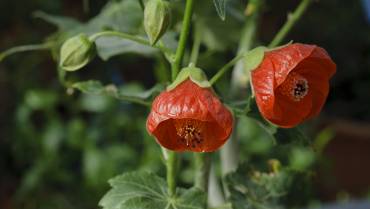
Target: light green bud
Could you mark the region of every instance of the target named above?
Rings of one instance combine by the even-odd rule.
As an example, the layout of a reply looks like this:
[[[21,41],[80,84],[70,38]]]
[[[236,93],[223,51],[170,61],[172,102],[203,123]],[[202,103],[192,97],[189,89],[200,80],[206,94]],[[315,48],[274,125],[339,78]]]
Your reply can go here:
[[[146,5],[144,12],[144,28],[149,38],[151,45],[154,45],[162,36],[166,31],[170,24],[171,14],[169,3],[163,0],[149,0]]]
[[[83,67],[93,59],[96,53],[96,49],[95,44],[94,42],[90,40],[88,36],[84,34],[80,34],[80,35],[75,36],[65,41],[61,48],[60,53],[60,67],[65,70],[68,71],[75,71]]]

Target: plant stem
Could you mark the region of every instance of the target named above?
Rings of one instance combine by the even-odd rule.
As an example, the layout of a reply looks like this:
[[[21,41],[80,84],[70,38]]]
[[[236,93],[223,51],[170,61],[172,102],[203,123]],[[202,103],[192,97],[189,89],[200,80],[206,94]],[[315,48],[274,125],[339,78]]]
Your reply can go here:
[[[243,58],[244,58],[245,54],[246,53],[242,53],[235,57],[221,68],[209,81],[211,85],[212,85],[219,80],[218,79],[222,77],[228,70],[230,70],[233,65]]]
[[[129,40],[139,43],[143,45],[151,46],[153,47],[148,40],[145,39],[140,37],[128,34],[122,32],[114,31],[104,31],[92,35],[88,38],[92,41],[96,41],[99,38],[105,36],[113,36],[118,37]],[[154,47],[159,49],[165,53],[172,53],[170,49],[167,48],[162,45],[155,45]]]
[[[0,54],[0,62],[6,58],[7,57],[16,53],[29,51],[42,50],[47,50],[51,48],[51,45],[47,43],[42,43],[44,44],[39,44],[29,45],[19,46],[11,48],[1,53]]]
[[[312,0],[302,0],[298,6],[293,13],[289,14],[287,20],[283,26],[276,35],[269,45],[269,48],[272,48],[278,46],[283,41],[286,36],[290,31],[295,24],[301,17],[304,13],[308,7],[312,2]]]
[[[175,196],[176,192],[176,172],[177,156],[176,152],[171,151],[167,151],[168,158],[167,159],[166,165],[167,169],[167,176],[168,192],[171,197]]]
[[[182,60],[185,52],[186,45],[188,38],[190,30],[192,15],[193,14],[194,0],[186,0],[185,12],[183,20],[183,23],[181,31],[180,38],[176,52],[174,60],[171,67],[172,71],[172,79],[173,81],[176,77],[180,69]]]
[[[195,165],[196,172],[195,176],[195,180],[194,182],[195,186],[201,189],[205,192],[207,193],[208,187],[209,176],[211,163],[211,154],[209,153],[194,153]]]

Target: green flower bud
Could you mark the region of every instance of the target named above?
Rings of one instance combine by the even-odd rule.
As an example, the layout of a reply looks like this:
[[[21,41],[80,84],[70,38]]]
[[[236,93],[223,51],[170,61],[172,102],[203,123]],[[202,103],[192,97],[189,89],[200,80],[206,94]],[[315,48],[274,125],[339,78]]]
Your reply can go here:
[[[165,1],[161,0],[149,0],[146,5],[144,12],[144,28],[149,38],[151,45],[154,45],[161,37],[166,31],[168,27],[170,24],[171,15],[169,3]]]
[[[96,53],[95,47],[95,43],[94,42],[90,40],[88,36],[84,34],[80,34],[71,38],[64,42],[64,43],[61,48],[60,53],[60,67],[65,70],[68,71],[75,71],[85,66],[89,61],[93,59]]]

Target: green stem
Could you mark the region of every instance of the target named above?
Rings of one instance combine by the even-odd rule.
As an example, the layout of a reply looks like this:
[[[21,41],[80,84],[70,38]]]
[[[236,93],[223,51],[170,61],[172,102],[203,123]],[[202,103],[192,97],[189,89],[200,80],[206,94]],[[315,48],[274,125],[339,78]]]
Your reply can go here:
[[[130,97],[129,96],[123,97],[122,96],[116,99],[122,100],[128,102],[139,104],[146,107],[151,107],[152,103],[150,102],[145,101],[141,99]]]
[[[304,13],[308,7],[312,2],[312,0],[302,0],[298,6],[293,13],[289,14],[287,20],[283,26],[276,35],[269,45],[269,48],[272,48],[278,46],[283,41],[286,36],[290,31],[295,24],[301,17]]]
[[[172,79],[173,81],[176,77],[180,69],[182,60],[185,52],[186,45],[188,38],[190,30],[192,15],[193,14],[194,0],[186,0],[185,12],[181,31],[180,38],[176,52],[174,60],[172,64]]]
[[[168,192],[171,197],[175,196],[176,192],[176,172],[177,156],[176,152],[171,151],[167,151],[167,160],[166,164],[167,170],[167,176]]]
[[[128,34],[122,32],[114,31],[104,31],[92,35],[88,38],[92,41],[96,41],[99,38],[105,36],[112,36],[121,38],[133,41],[143,45],[152,46],[149,41],[143,38],[136,36]],[[160,44],[161,45],[155,45],[154,47],[159,49],[165,53],[172,53],[170,49],[167,48]]]
[[[194,153],[195,163],[196,172],[195,176],[195,180],[194,182],[195,186],[201,189],[205,192],[207,193],[208,189],[209,176],[211,164],[211,154],[209,153]]]
[[[1,53],[0,54],[0,62],[6,58],[7,57],[16,53],[29,51],[42,50],[47,50],[51,48],[51,45],[47,43],[42,43],[44,44],[27,45],[14,47],[7,50]]]
[[[228,70],[232,69],[231,67],[240,60],[244,58],[245,57],[245,53],[242,53],[235,57],[221,68],[209,81],[211,85],[212,85],[218,81],[218,79],[222,77]]]

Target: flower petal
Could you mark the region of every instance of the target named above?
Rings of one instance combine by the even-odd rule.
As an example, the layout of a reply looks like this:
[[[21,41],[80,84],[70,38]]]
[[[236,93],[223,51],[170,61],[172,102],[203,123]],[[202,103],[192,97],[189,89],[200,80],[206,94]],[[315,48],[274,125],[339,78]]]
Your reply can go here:
[[[276,102],[274,105],[274,117],[270,119],[268,118],[270,121],[282,127],[287,128],[293,127],[297,125],[303,121],[307,119],[307,118],[311,112],[312,104],[312,96],[311,94],[307,94],[301,101],[297,102],[292,100],[286,96],[279,93],[277,93],[276,98]]]
[[[309,45],[297,43],[295,44],[291,44],[286,47],[271,51],[266,53],[265,59],[270,59],[274,66],[275,79],[277,88],[282,82],[283,83],[290,72],[295,69],[296,66],[303,60],[310,56],[316,47],[315,45]]]

